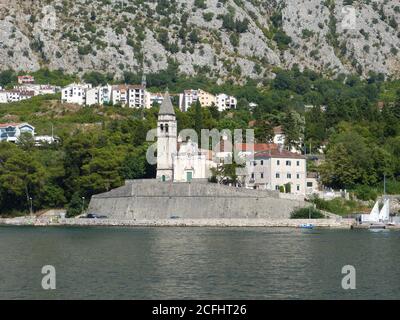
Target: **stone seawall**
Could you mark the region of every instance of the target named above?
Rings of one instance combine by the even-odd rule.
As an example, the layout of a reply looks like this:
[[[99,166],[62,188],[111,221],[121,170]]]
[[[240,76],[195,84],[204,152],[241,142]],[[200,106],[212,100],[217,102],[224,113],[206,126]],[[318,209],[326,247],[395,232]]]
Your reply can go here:
[[[206,183],[164,183],[153,180],[134,180],[127,181],[126,185],[103,194],[93,196],[88,209],[89,213],[105,215],[111,219],[126,220],[164,220],[173,218],[188,219],[288,219],[293,210],[307,206],[306,202],[279,198],[279,192],[255,190],[249,190]]]
[[[302,224],[311,223],[317,228],[348,229],[354,224],[354,220],[350,219],[303,219],[299,220],[287,219],[166,219],[144,220],[99,219],[62,219],[40,218],[36,219],[31,217],[24,217],[26,218],[0,219],[0,225],[45,227],[54,226],[87,227],[104,227],[108,226],[121,227],[276,227],[297,228]]]

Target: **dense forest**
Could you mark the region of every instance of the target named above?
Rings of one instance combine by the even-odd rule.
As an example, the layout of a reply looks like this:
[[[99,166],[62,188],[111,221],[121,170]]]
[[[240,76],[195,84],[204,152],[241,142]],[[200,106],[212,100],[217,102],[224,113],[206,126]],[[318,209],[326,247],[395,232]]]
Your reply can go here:
[[[200,108],[194,105],[185,114],[176,109],[179,130],[186,128],[248,129],[254,127],[256,139],[260,142],[267,142],[271,139],[273,127],[281,124],[286,134],[288,146],[301,144],[303,153],[316,154],[323,147],[325,161],[317,166],[310,161],[309,170],[319,172],[324,185],[335,189],[344,188],[355,191],[361,199],[371,199],[382,192],[382,182],[385,175],[388,181],[388,193],[400,193],[400,183],[396,182],[400,175],[400,82],[387,80],[381,75],[371,73],[368,79],[361,79],[357,76],[341,75],[333,80],[327,79],[316,73],[308,70],[301,71],[295,67],[290,71],[275,70],[276,79],[267,79],[261,84],[249,80],[242,86],[229,83],[218,85],[204,77],[186,78],[179,75],[176,64],[170,62],[170,67],[165,71],[147,76],[149,91],[162,91],[168,88],[171,93],[178,93],[185,89],[200,88],[213,93],[224,92],[238,97],[238,109],[220,113],[216,108]],[[83,196],[87,204],[92,195],[120,186],[125,179],[154,177],[155,168],[147,164],[145,157],[149,142],[145,141],[147,131],[156,127],[158,106],[145,110],[136,110],[114,106],[81,107],[61,104],[59,95],[38,97],[17,103],[0,105],[0,122],[28,122],[36,127],[37,134],[50,134],[53,126],[55,134],[60,138],[59,144],[37,147],[29,137],[23,137],[19,144],[0,143],[0,211],[2,215],[28,212],[31,197],[35,210],[68,206],[70,214],[79,213]],[[140,83],[141,74],[124,73],[124,79],[114,79],[112,75],[91,72],[83,76],[83,80],[94,84],[113,83]],[[39,83],[50,83],[62,86],[79,78],[57,71],[42,70],[33,74]],[[0,72],[0,86],[11,87],[15,83],[17,74],[10,70]],[[251,109],[248,103],[255,103]],[[176,96],[173,103],[177,106]]]

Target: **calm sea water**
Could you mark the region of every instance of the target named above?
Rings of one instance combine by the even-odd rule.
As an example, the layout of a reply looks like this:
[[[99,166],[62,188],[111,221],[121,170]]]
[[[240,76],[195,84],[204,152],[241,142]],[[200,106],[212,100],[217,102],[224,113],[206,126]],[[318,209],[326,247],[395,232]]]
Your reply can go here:
[[[363,298],[382,299],[400,299],[400,232],[388,232],[280,229],[249,228],[58,228],[0,227],[0,299],[223,299],[359,299]],[[46,291],[41,288],[41,268],[45,265],[53,265],[57,272],[57,290]],[[341,288],[341,270],[344,265],[353,265],[357,270],[356,290],[346,291]]]

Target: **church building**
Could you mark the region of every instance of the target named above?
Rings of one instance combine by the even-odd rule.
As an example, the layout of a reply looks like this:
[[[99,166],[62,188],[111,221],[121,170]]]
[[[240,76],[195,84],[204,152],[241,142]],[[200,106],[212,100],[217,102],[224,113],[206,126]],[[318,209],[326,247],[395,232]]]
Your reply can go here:
[[[215,166],[212,157],[212,152],[208,150],[202,150],[198,148],[198,144],[190,140],[184,141],[180,138],[178,139],[176,115],[168,92],[167,92],[161,105],[158,117],[157,134],[157,179],[163,181],[186,182],[190,182],[195,179],[198,180],[207,180],[211,175],[210,169]]]

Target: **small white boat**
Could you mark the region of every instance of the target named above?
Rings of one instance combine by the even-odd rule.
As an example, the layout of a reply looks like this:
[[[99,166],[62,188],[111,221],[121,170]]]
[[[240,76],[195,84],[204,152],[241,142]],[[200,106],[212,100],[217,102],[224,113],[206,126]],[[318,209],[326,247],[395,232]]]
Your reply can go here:
[[[314,225],[310,223],[304,223],[306,224],[301,224],[300,223],[299,228],[308,229],[313,229],[314,227]]]

